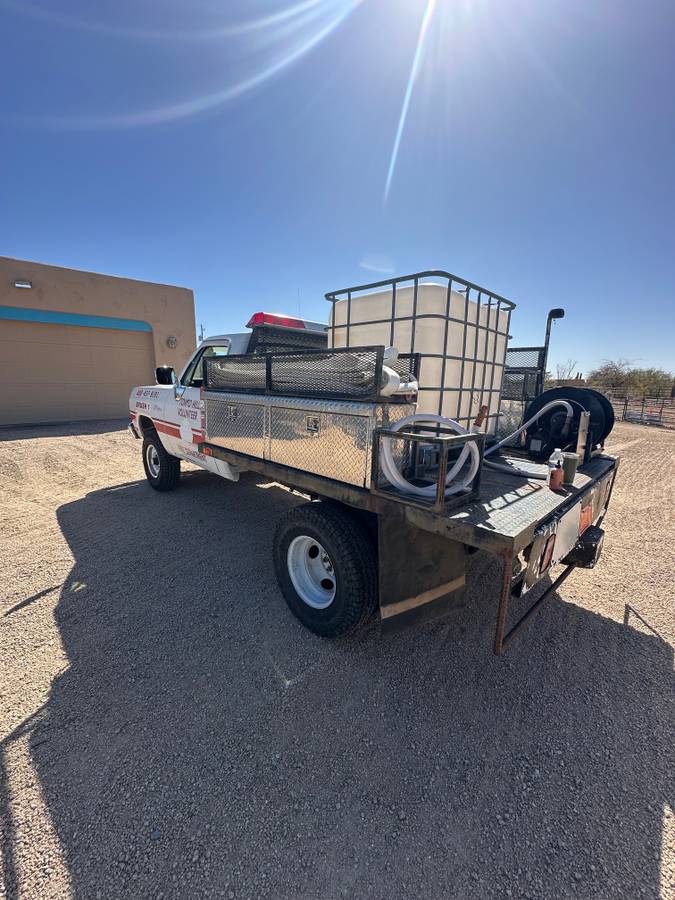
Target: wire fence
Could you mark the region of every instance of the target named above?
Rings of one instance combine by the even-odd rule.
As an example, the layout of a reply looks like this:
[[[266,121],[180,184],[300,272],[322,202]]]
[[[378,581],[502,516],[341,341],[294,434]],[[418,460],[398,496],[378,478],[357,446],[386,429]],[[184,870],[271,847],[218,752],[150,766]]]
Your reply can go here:
[[[636,423],[675,429],[675,398],[623,397],[607,394],[608,398],[612,404],[616,419]]]

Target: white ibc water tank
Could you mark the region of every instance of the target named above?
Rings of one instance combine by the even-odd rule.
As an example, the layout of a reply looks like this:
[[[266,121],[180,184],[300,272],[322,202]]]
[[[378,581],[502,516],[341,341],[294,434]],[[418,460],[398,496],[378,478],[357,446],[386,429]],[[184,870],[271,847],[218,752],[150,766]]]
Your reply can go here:
[[[448,309],[448,284],[418,283],[416,305],[414,285],[396,285],[395,297],[392,287],[351,297],[349,307],[347,298],[334,302],[329,320],[329,346],[336,348],[376,345],[394,346],[402,353],[416,352],[421,355],[418,403],[418,411],[437,413],[469,425],[483,404],[488,406],[488,431],[494,431],[498,413],[508,334],[510,310],[489,295],[471,291],[470,296],[451,290]]]

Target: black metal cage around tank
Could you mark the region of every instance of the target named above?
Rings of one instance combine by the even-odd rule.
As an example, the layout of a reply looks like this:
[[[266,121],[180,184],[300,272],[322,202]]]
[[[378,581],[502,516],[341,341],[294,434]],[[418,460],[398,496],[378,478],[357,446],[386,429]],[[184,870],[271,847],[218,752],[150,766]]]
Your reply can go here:
[[[420,357],[420,378],[418,403],[421,409],[450,417],[468,427],[482,404],[488,407],[487,430],[495,430],[498,419],[506,345],[509,337],[510,314],[515,307],[513,302],[485,288],[442,270],[430,270],[405,276],[350,287],[327,293],[326,298],[332,305],[328,331],[331,345],[349,347],[355,342],[354,333],[364,326],[389,326],[388,338],[390,345]],[[367,294],[388,292],[391,298],[386,316],[353,320],[353,301]],[[436,320],[443,337],[442,352],[428,352],[415,343],[418,326],[425,320]],[[440,285],[445,289],[444,309],[440,312],[426,312],[419,308],[418,300],[424,285]],[[461,349],[459,353],[448,353],[448,340],[450,328],[457,325],[462,328]],[[453,295],[462,295],[463,308],[459,316],[453,311]],[[395,336],[410,327],[406,346],[398,346]],[[336,321],[337,305],[341,300],[346,302],[344,321]],[[425,379],[425,370],[438,372],[437,380]],[[448,383],[452,372],[458,372],[456,383]],[[405,305],[397,302],[405,289],[406,293]],[[402,323],[410,323],[403,330]]]

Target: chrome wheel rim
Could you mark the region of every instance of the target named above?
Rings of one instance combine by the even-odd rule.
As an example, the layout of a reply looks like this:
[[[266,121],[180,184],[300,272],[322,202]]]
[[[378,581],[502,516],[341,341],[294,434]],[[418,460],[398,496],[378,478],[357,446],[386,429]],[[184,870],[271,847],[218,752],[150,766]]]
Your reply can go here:
[[[334,600],[336,592],[336,578],[333,563],[324,547],[312,537],[304,535],[292,539],[287,552],[287,567],[293,585],[299,597],[309,606],[315,609],[326,609]]]
[[[158,452],[156,448],[153,444],[148,444],[146,451],[146,461],[149,473],[154,478],[158,478],[160,473],[160,460]]]

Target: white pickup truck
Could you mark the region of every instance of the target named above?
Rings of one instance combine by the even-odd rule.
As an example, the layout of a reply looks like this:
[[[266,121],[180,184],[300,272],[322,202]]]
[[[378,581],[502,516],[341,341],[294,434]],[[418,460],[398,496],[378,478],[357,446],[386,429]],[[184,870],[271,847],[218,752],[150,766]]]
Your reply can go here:
[[[470,430],[450,418],[417,411],[418,389],[450,394],[461,389],[426,384],[418,345],[409,354],[384,345],[330,344],[324,324],[257,312],[248,323],[249,333],[213,336],[202,342],[179,374],[167,366],[156,369],[156,384],[136,387],[130,394],[131,433],[142,442],[142,459],[149,486],[160,492],[177,487],[182,460],[234,481],[247,470],[292,488],[311,500],[288,511],[276,525],[272,553],[279,586],[292,612],[311,631],[329,637],[346,634],[378,612],[383,626],[396,628],[442,616],[463,602],[467,553],[480,549],[499,556],[503,564],[493,648],[498,655],[575,568],[592,568],[599,560],[604,534],[602,526],[619,461],[604,453],[604,441],[614,422],[610,403],[589,389],[563,388],[539,395],[529,406],[518,429],[502,440],[481,431],[481,417]],[[557,491],[546,486],[547,466],[520,446],[507,446],[507,442],[535,426],[549,442],[576,451],[580,466],[567,485]],[[404,298],[402,285],[432,277],[457,286],[457,276],[431,271],[346,290],[347,297],[388,284],[392,297]],[[559,573],[514,625],[509,617],[510,600],[522,597],[557,569]],[[448,329],[451,319],[449,299],[441,311],[417,313],[425,329]],[[393,340],[395,324],[417,319],[392,300],[391,319],[384,319]],[[333,340],[337,328],[350,328],[349,304],[344,326],[331,315]],[[479,292],[475,308],[486,290],[464,283],[468,306],[469,291]],[[477,355],[478,336],[468,352]],[[334,304],[344,291],[327,296]],[[498,315],[492,333],[500,334]]]
[[[179,374],[169,367],[161,366],[156,369],[156,384],[135,387],[129,397],[130,429],[134,437],[143,439],[143,463],[148,483],[157,491],[167,491],[176,486],[180,473],[180,460],[186,460],[231,480],[238,480],[240,470],[234,465],[204,454],[197,447],[205,440],[204,403],[201,396],[203,363],[204,359],[230,355],[304,349],[324,349],[328,343],[325,324],[283,315],[258,312],[253,315],[247,324],[251,331],[209,337],[202,341]]]

